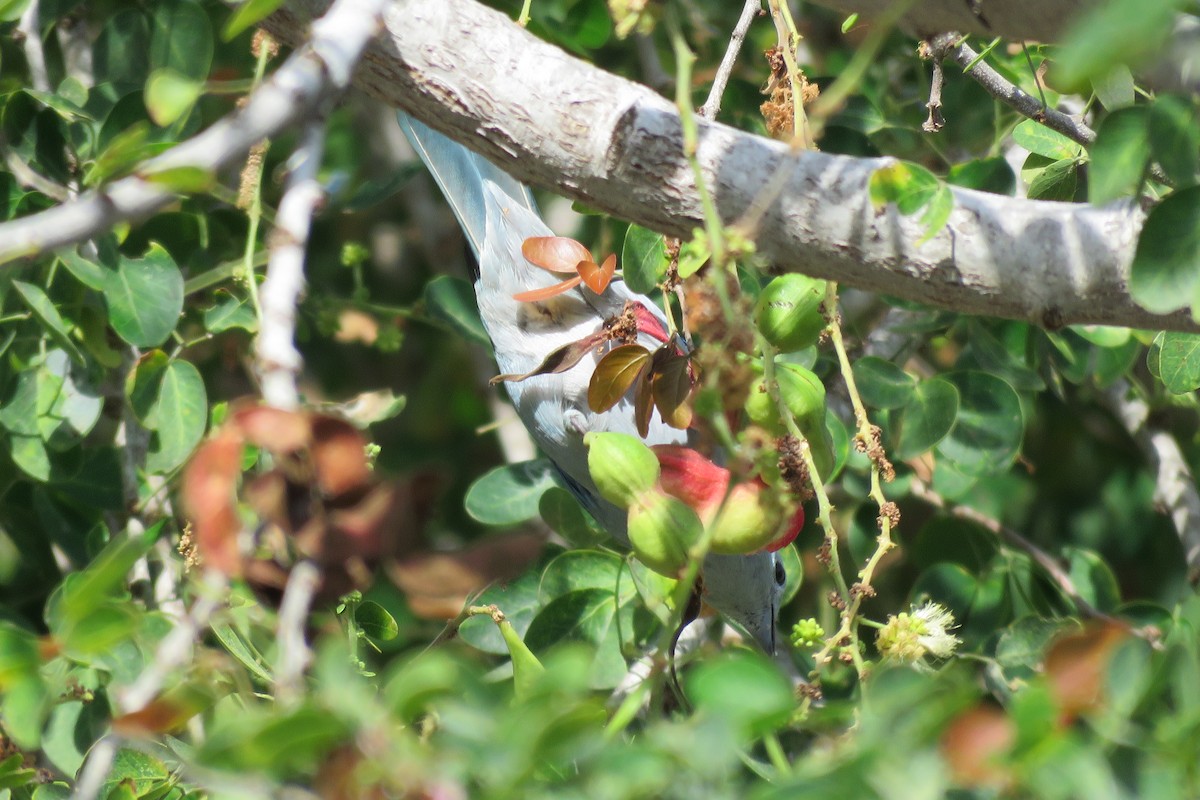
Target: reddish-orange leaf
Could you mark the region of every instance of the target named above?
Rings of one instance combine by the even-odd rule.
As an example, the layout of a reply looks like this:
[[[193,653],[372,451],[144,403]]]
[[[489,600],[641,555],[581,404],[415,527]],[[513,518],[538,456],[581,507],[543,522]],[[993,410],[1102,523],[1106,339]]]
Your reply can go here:
[[[312,415],[313,442],[310,448],[318,485],[327,497],[336,497],[345,492],[359,488],[369,483],[372,477],[372,472],[367,462],[365,451],[367,441],[359,430],[346,421],[328,415]]]
[[[597,294],[603,293],[614,275],[617,261],[615,254],[610,254],[605,260],[603,265],[598,265],[589,259],[578,263],[576,268],[585,285]]]
[[[308,446],[311,436],[311,425],[306,415],[300,412],[284,410],[264,405],[249,405],[238,408],[231,414],[232,422],[251,444],[267,449],[275,453],[288,453],[300,450]]]
[[[578,241],[565,237],[550,236],[526,238],[522,244],[522,254],[532,264],[550,272],[570,274],[576,272],[576,267],[579,262],[593,260],[590,252]]]
[[[197,545],[206,565],[229,575],[239,575],[241,570],[238,536],[241,525],[236,513],[234,496],[241,467],[243,439],[236,430],[225,428],[198,449],[184,471],[181,490],[184,509],[194,526]]]
[[[589,383],[588,396],[588,406],[594,413],[601,413],[615,406],[637,379],[649,365],[651,358],[650,351],[639,345],[631,344],[617,347],[607,353],[597,366]]]
[[[513,299],[519,302],[532,302],[544,300],[558,295],[570,290],[577,286],[582,282],[582,278],[576,276],[553,286],[517,293],[513,295]]]

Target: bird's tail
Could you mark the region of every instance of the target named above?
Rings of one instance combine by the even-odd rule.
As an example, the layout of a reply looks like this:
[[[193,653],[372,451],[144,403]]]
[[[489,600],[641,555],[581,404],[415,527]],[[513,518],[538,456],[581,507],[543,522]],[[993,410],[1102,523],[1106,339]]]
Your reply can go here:
[[[488,193],[484,191],[484,181],[491,181],[505,193],[537,215],[537,208],[530,189],[481,156],[409,116],[402,111],[397,111],[398,120],[402,130],[420,158],[425,164],[449,203],[464,232],[477,259],[482,251],[486,226]]]

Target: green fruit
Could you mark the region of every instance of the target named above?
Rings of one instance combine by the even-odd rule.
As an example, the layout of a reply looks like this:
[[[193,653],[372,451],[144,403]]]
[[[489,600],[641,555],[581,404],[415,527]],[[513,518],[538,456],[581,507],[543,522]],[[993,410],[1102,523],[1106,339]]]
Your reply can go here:
[[[785,514],[788,509],[781,495],[756,482],[748,482],[736,486],[711,524],[711,552],[729,555],[754,553],[769,545],[780,536]]]
[[[755,312],[756,324],[762,334],[770,343],[784,352],[795,352],[815,344],[828,323],[821,312],[821,304],[825,295],[826,285],[824,281],[797,274],[789,274],[775,278],[760,293]]]
[[[820,421],[823,426],[825,410],[825,389],[819,378],[811,371],[798,365],[777,362],[775,373],[781,398],[802,430],[813,421]],[[779,417],[776,407],[766,387],[765,378],[760,378],[751,385],[746,404],[746,410],[749,418],[753,423],[762,427],[775,437],[786,434],[786,429]]]
[[[703,525],[696,513],[682,501],[658,490],[641,493],[628,511],[628,536],[634,553],[641,562],[654,571],[668,578],[678,578],[680,570],[686,565],[689,550],[699,539],[703,531]]]
[[[605,499],[621,508],[629,508],[637,497],[655,487],[659,477],[659,463],[657,457],[641,440],[626,434],[606,432],[591,432],[584,436],[584,443],[588,448],[588,465],[591,476],[600,493]]]

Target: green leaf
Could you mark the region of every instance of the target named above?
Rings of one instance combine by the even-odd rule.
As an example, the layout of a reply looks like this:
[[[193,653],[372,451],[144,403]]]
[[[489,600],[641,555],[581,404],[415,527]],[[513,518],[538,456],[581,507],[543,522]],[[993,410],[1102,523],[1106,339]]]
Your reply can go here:
[[[194,194],[206,192],[212,189],[216,182],[216,176],[211,172],[203,168],[191,166],[180,166],[163,169],[143,170],[138,175],[144,180],[162,187],[167,190],[181,194]]]
[[[125,385],[125,395],[137,419],[148,428],[153,429],[157,427],[156,409],[162,383],[169,361],[167,356],[163,351],[155,349],[145,352],[134,364],[127,375]]]
[[[108,276],[109,271],[99,264],[85,258],[72,248],[67,248],[56,252],[56,256],[72,275],[91,290],[102,291]]]
[[[0,0],[0,21],[9,22],[19,20],[32,0]]]
[[[203,379],[196,367],[189,362],[177,359],[168,364],[162,378],[158,399],[150,415],[158,424],[146,461],[146,469],[153,473],[166,473],[183,464],[204,436],[207,422],[207,397]]]
[[[622,250],[621,261],[623,278],[632,291],[642,294],[649,294],[664,279],[668,264],[664,239],[662,235],[641,227],[632,223],[627,230]]]
[[[541,565],[524,571],[520,577],[506,585],[494,585],[489,587],[472,602],[477,605],[495,604],[501,609],[518,634],[524,635],[540,605],[538,597],[541,569]],[[460,628],[459,635],[462,640],[480,651],[494,655],[507,655],[509,651],[499,631],[491,619],[483,616],[475,616],[465,621]]]
[[[1195,304],[1197,281],[1200,276],[1200,187],[1195,186],[1172,193],[1150,211],[1141,232],[1131,269],[1130,292],[1136,302],[1153,313],[1164,314]]]
[[[1055,60],[1055,80],[1059,87],[1083,87],[1088,80],[1111,73],[1114,64],[1134,65],[1158,52],[1172,30],[1175,14],[1183,4],[1182,0],[1158,0],[1148,3],[1143,0],[1112,0],[1092,6],[1070,29]]]
[[[49,480],[48,456],[43,448],[23,438],[34,435],[53,449],[64,450],[75,446],[88,434],[98,421],[103,401],[86,376],[72,369],[68,356],[61,350],[53,350],[18,376],[16,390],[9,402],[0,411],[0,423],[14,435],[11,444],[14,456],[23,469],[41,480]]]
[[[468,339],[490,348],[491,341],[481,322],[476,298],[473,288],[463,279],[451,276],[440,276],[435,278],[426,285],[424,292],[424,302],[431,316],[444,321],[454,330]]]
[[[204,327],[209,332],[215,334],[238,328],[254,334],[258,329],[258,320],[253,306],[248,299],[238,297],[228,290],[221,289],[214,292],[214,304],[203,312]]]
[[[704,661],[688,673],[686,681],[688,697],[702,714],[710,714],[726,721],[744,742],[771,732],[785,724],[796,707],[790,682],[768,658],[757,653],[732,651],[720,654],[716,658]]]
[[[6,621],[0,621],[0,690],[6,691],[8,687],[16,683],[37,675],[40,664],[37,641],[33,634]]]
[[[622,651],[617,622],[618,606],[614,592],[610,589],[584,589],[566,592],[545,605],[532,621],[524,637],[524,644],[535,653],[542,653],[565,641],[581,641],[593,646],[595,650],[589,682],[592,688],[605,689],[615,686],[625,675],[627,667]]]
[[[99,37],[94,47],[96,83],[109,83],[113,85],[141,86],[148,71],[148,58],[150,38],[148,18],[141,10],[127,7],[114,14],[105,21]]]
[[[578,548],[592,547],[606,540],[608,535],[589,522],[585,513],[576,498],[566,490],[555,486],[545,491],[539,501],[539,514],[549,527],[573,547]]]
[[[93,609],[118,596],[125,584],[126,578],[133,566],[153,545],[162,529],[164,522],[160,521],[137,537],[124,536],[113,538],[82,572],[74,573],[63,583],[56,614],[47,613],[47,622],[54,626],[60,623],[70,623],[86,618]]]
[[[38,286],[13,279],[12,284],[30,308],[34,315],[46,328],[52,340],[65,351],[76,364],[82,366],[86,363],[84,357],[69,334],[66,323],[48,296]]]
[[[912,397],[917,381],[901,368],[893,363],[877,357],[869,356],[860,359],[853,364],[853,373],[861,398],[868,406],[878,409],[887,409],[898,408],[907,404]]]
[[[48,715],[54,699],[49,689],[39,676],[35,675],[16,682],[7,687],[0,701],[0,716],[4,721],[5,733],[19,748],[32,751],[38,749],[40,745],[43,725]]]
[[[1133,193],[1141,182],[1149,160],[1150,152],[1145,109],[1140,107],[1118,109],[1106,116],[1098,131],[1096,141],[1091,147],[1088,189],[1090,203],[1101,205]]]
[[[148,113],[156,125],[167,127],[188,114],[203,92],[203,83],[183,76],[171,69],[158,69],[151,74],[146,84],[144,99]]]
[[[1093,325],[1068,326],[1070,330],[1095,345],[1106,348],[1120,347],[1130,340],[1132,331],[1127,328],[1113,326]]]
[[[1184,394],[1200,388],[1200,335],[1171,332],[1165,332],[1158,350],[1158,374],[1167,390],[1175,394]]]
[[[955,463],[956,468],[968,475],[980,475],[998,473],[1010,466],[1019,451],[1024,431],[1024,423],[1020,398],[1008,383],[995,375],[979,371],[964,371],[944,376],[958,388],[959,404],[956,422],[949,435],[937,445],[938,452]]]
[[[132,748],[123,748],[117,752],[110,769],[98,792],[98,797],[106,797],[120,785],[126,785],[137,798],[170,779],[170,770],[160,759]]]
[[[1066,547],[1063,553],[1067,561],[1068,573],[1080,596],[1097,609],[1104,612],[1113,612],[1119,604],[1121,599],[1120,589],[1116,578],[1110,566],[1094,551],[1078,547]]]
[[[620,592],[619,602],[623,604],[635,597],[636,591],[628,572],[622,573],[626,562],[615,554],[592,550],[574,550],[562,553],[551,560],[543,570],[539,588],[539,597],[543,604],[569,592],[587,589],[602,589],[616,596]]]
[[[222,32],[222,39],[227,42],[231,40],[269,15],[281,5],[284,0],[245,0],[230,17]]]
[[[182,273],[166,250],[152,242],[144,257],[136,260],[120,256],[118,269],[107,274],[104,291],[112,327],[123,340],[137,347],[156,347],[165,342],[177,324],[183,305],[184,294]]]
[[[869,192],[872,203],[879,209],[892,202],[903,215],[911,215],[924,207],[933,200],[941,187],[941,183],[933,173],[921,166],[907,162],[896,161],[874,171],[869,180]]]
[[[1160,95],[1149,108],[1148,128],[1151,151],[1154,158],[1170,178],[1182,187],[1195,184],[1197,172],[1200,167],[1200,124],[1192,107],[1182,99],[1171,95]]]
[[[1009,678],[1031,678],[1041,667],[1046,647],[1065,628],[1072,624],[1066,620],[1051,620],[1038,617],[1022,617],[1003,629],[996,644],[995,658]]]
[[[86,614],[78,618],[65,618],[63,626],[53,631],[69,657],[88,664],[87,656],[106,652],[119,643],[131,639],[139,622],[131,606],[107,602],[91,607]]]
[[[160,0],[153,5],[149,60],[149,66],[154,73],[168,69],[182,78],[201,83],[208,78],[214,51],[214,37],[207,13],[197,0]]]
[[[946,181],[950,184],[1003,195],[1011,195],[1015,192],[1016,177],[1006,159],[998,157],[979,159],[952,166],[947,175]]]
[[[1094,92],[1106,110],[1113,110],[1133,105],[1135,98],[1135,89],[1134,78],[1128,66],[1118,63],[1106,74],[1100,77],[1094,76],[1091,81]]]
[[[931,378],[917,384],[910,402],[900,410],[898,417],[898,431],[894,457],[900,460],[908,460],[928,451],[948,434],[955,423],[959,402],[958,391],[954,385],[942,378]]]
[[[484,524],[497,526],[512,525],[537,517],[540,498],[544,492],[556,485],[554,469],[549,460],[544,458],[521,463],[504,465],[493,469],[473,483],[465,496],[465,509],[471,517]]]
[[[1033,120],[1025,120],[1016,126],[1012,134],[1014,142],[1034,154],[1042,156],[1050,161],[1073,160],[1081,155],[1083,150],[1080,145],[1064,135]]]
[[[1036,165],[1044,163],[1041,156],[1034,154],[1028,158],[1022,171],[1022,176],[1028,183],[1027,195],[1031,199],[1068,202],[1074,199],[1078,177],[1078,163],[1072,159],[1054,161],[1042,167]]]
[[[398,637],[399,629],[397,623],[393,616],[382,606],[372,601],[364,601],[355,608],[354,614],[356,623],[361,631],[368,636],[379,641],[389,641]]]
[[[953,193],[944,185],[939,185],[921,216],[921,221],[926,230],[917,243],[922,244],[931,239],[944,229],[954,206]]]

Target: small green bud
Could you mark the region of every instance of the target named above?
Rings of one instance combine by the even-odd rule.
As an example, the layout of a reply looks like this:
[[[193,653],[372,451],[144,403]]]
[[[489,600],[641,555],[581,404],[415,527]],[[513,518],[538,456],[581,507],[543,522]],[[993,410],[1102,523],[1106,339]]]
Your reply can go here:
[[[826,282],[798,274],[789,274],[775,278],[760,293],[755,312],[756,325],[767,340],[784,352],[795,352],[815,344],[827,324],[821,310],[821,304],[825,297]]]
[[[703,525],[696,513],[686,503],[659,490],[642,492],[628,510],[628,534],[633,551],[639,560],[655,572],[670,578],[678,578],[680,570],[686,565],[689,550],[699,539],[703,531]]]
[[[607,432],[590,432],[584,436],[584,443],[588,448],[588,465],[591,476],[600,493],[605,499],[623,509],[628,509],[640,495],[654,488],[659,478],[659,462],[653,451],[637,438],[627,434]]]
[[[821,625],[813,618],[801,619],[793,625],[790,637],[792,645],[797,648],[804,647],[812,647],[822,642],[825,636],[825,632]]]

